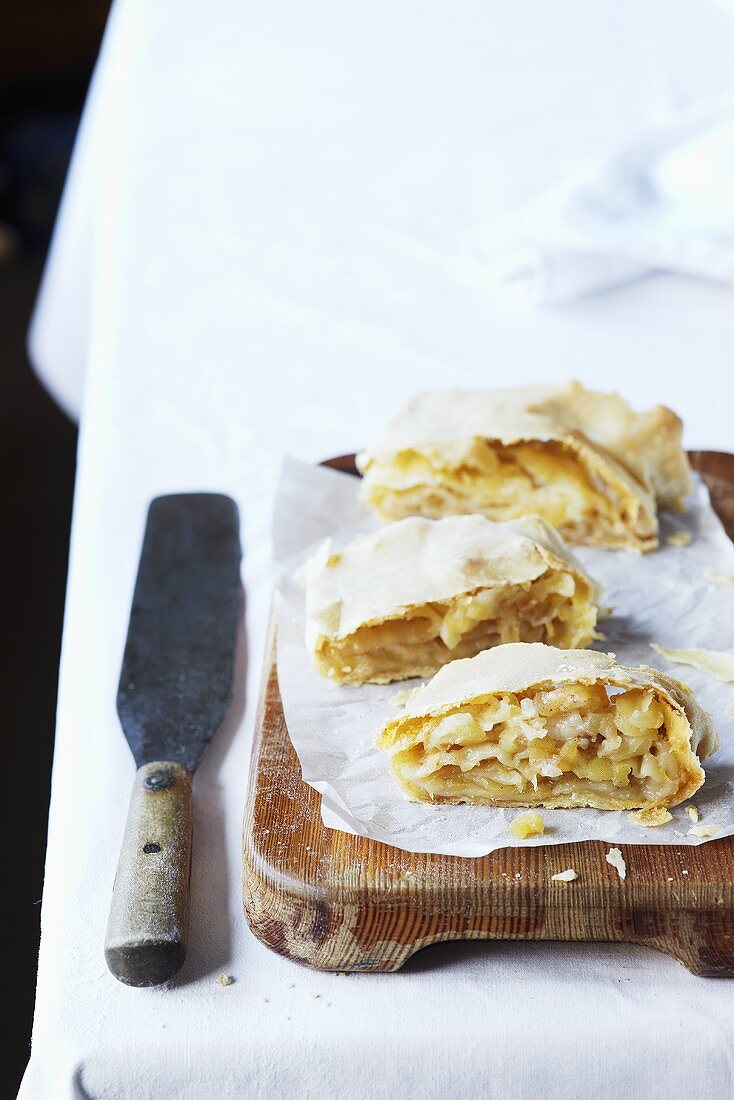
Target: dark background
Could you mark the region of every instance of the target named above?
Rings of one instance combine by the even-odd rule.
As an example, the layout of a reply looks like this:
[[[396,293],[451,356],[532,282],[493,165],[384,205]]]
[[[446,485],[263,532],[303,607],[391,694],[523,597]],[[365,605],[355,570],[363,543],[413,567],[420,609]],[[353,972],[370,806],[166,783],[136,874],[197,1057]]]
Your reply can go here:
[[[25,349],[26,332],[82,107],[107,14],[108,3],[97,0],[26,0],[21,4],[4,4],[0,21],[0,464],[3,474],[3,537],[5,605],[0,687],[3,704],[2,743],[5,749],[3,896],[3,1057],[0,1097],[14,1097],[28,1059],[34,998],[58,670],[77,439],[76,426],[66,419],[33,376]]]

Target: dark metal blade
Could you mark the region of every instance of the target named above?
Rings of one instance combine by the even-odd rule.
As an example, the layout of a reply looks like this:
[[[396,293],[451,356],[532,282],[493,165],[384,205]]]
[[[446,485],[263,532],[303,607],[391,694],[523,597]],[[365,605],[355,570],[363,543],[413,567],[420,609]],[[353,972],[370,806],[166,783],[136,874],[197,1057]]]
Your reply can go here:
[[[117,699],[118,714],[137,766],[158,760],[178,761],[193,771],[217,729],[231,701],[236,628],[239,614],[241,556],[237,505],[227,495],[200,493],[163,496],[151,501],[132,606]]]

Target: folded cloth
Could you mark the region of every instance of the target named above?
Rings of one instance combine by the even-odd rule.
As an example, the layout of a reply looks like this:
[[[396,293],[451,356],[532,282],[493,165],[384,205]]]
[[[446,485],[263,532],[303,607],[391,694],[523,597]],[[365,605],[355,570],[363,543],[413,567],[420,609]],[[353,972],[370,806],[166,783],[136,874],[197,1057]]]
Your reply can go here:
[[[493,278],[501,286],[540,304],[558,304],[614,288],[662,270],[734,285],[734,101],[647,133],[601,166],[591,167],[521,213],[505,245],[504,256],[494,267]]]

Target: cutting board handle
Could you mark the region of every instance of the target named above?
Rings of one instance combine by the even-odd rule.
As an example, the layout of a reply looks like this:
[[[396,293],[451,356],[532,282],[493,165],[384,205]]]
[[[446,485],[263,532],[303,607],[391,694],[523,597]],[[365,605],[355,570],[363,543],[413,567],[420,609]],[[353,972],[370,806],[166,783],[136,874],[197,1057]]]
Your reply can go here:
[[[178,971],[185,957],[188,925],[192,829],[192,776],[184,765],[168,761],[145,764],[136,773],[113,890],[111,907],[105,942],[105,957],[111,973],[123,983],[134,986],[153,986],[162,984]]]

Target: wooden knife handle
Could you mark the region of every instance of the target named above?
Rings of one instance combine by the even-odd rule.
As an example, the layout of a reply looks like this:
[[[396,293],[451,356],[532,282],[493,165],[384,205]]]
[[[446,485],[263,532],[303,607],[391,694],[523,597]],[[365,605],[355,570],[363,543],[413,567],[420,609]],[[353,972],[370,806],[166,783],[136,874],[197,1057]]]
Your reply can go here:
[[[118,980],[131,986],[155,986],[163,983],[178,971],[185,958],[188,926],[192,830],[192,777],[185,765],[164,761],[143,765],[136,773],[113,890],[111,907],[105,942],[105,956],[109,969]]]

